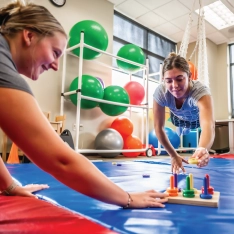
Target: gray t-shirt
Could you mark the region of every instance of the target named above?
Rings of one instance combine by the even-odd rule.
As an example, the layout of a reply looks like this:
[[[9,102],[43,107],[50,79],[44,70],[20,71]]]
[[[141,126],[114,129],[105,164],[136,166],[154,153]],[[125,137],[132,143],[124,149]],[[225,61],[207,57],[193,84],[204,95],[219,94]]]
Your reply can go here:
[[[201,82],[197,81],[191,81],[191,88],[188,96],[179,110],[178,108],[177,110],[174,96],[165,88],[164,84],[160,84],[156,89],[153,95],[155,101],[161,106],[168,107],[172,113],[180,119],[180,120],[192,122],[198,120],[199,120],[199,110],[197,104],[198,100],[202,97],[206,95],[211,95],[208,87],[204,86]]]
[[[2,35],[1,33],[0,35],[0,87],[7,88],[15,89],[24,91],[32,95],[34,95],[33,94],[29,86],[25,80],[21,77],[16,68],[16,66],[12,59],[9,46],[8,43]]]

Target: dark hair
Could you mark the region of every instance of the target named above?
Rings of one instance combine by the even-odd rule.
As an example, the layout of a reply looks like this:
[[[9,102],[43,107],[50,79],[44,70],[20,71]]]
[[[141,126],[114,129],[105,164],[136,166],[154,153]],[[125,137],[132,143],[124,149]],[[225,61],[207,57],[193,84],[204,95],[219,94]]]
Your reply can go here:
[[[186,72],[190,77],[190,72],[189,65],[185,58],[181,57],[182,56],[175,54],[177,53],[171,52],[168,57],[164,60],[164,62],[162,70],[162,76],[164,77],[165,72],[174,68],[176,68],[184,72]]]
[[[67,37],[66,33],[61,25],[55,18],[45,7],[30,3],[23,4],[20,0],[19,0],[6,6],[0,9],[0,33],[10,36],[14,36],[16,33],[25,29],[31,30],[38,33],[39,35],[46,36],[53,36],[55,32],[59,32]]]

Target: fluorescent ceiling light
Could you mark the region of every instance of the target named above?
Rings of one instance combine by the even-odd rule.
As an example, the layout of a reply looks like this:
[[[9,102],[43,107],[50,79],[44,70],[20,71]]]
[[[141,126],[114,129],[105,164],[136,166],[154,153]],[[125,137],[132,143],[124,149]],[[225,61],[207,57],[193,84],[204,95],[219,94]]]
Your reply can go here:
[[[215,1],[215,2],[209,5],[205,6],[204,5],[205,19],[206,20],[215,27],[219,30],[229,27],[233,25],[234,25],[234,14],[220,1]],[[199,14],[199,10],[200,9],[196,10],[196,13]]]

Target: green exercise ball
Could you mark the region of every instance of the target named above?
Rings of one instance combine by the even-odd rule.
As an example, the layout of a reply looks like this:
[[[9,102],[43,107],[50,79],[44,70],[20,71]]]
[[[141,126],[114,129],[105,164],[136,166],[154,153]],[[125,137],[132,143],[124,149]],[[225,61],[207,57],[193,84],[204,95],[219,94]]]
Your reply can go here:
[[[70,47],[71,47],[79,43],[80,43],[80,35],[83,30],[84,33],[84,42],[89,45],[101,50],[105,51],[107,49],[108,45],[108,37],[107,33],[103,27],[98,23],[94,21],[90,20],[85,20],[77,23],[72,27],[69,33],[70,38],[68,43]],[[100,53],[87,48],[84,48],[83,54],[83,58],[89,60],[94,59],[100,56],[101,55]],[[78,48],[72,51],[72,52],[78,56],[80,55],[80,48]]]
[[[144,65],[145,63],[145,55],[142,49],[139,47],[133,44],[127,44],[120,48],[117,54],[117,56],[118,56],[131,61],[134,62]],[[135,72],[139,70],[140,68],[141,67],[118,60],[117,61],[117,66],[121,69],[127,72]]]
[[[119,102],[124,104],[128,104],[130,103],[130,99],[128,94],[125,89],[119,86],[116,86],[112,85],[114,86],[109,86],[104,89],[104,93],[103,100],[111,101],[115,102]],[[99,103],[99,106],[102,111],[107,115],[112,116],[116,116],[121,114],[125,112],[128,108],[128,107],[123,106],[119,106],[103,103]]]
[[[81,90],[81,94],[87,96],[102,99],[104,94],[104,91],[102,86],[100,82],[96,78],[89,75],[83,75],[82,78]],[[84,109],[91,109],[99,105],[98,104],[98,103],[99,102],[82,99],[81,102],[81,108]],[[76,77],[72,82],[70,85],[70,91],[73,91],[78,89],[78,77]],[[74,105],[77,105],[77,94],[73,94],[69,96],[71,100]]]

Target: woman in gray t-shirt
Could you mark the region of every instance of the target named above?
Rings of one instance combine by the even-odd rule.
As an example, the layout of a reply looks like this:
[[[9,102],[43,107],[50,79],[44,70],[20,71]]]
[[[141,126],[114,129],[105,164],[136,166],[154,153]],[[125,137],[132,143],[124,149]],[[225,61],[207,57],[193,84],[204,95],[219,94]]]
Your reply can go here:
[[[180,168],[185,171],[182,164],[182,160],[187,163],[175,150],[171,144],[164,130],[165,120],[165,107],[169,108],[172,122],[177,128],[178,135],[189,133],[190,129],[201,127],[202,130],[198,147],[192,157],[193,158],[197,158],[199,167],[206,166],[209,161],[209,155],[208,151],[213,143],[215,134],[214,127],[213,107],[211,95],[209,89],[198,81],[191,81],[189,66],[186,60],[172,52],[169,57],[164,62],[162,71],[163,79],[163,84],[161,84],[157,87],[153,96],[154,98],[154,125],[156,134],[159,141],[161,143],[172,158],[172,172],[178,172]]]

